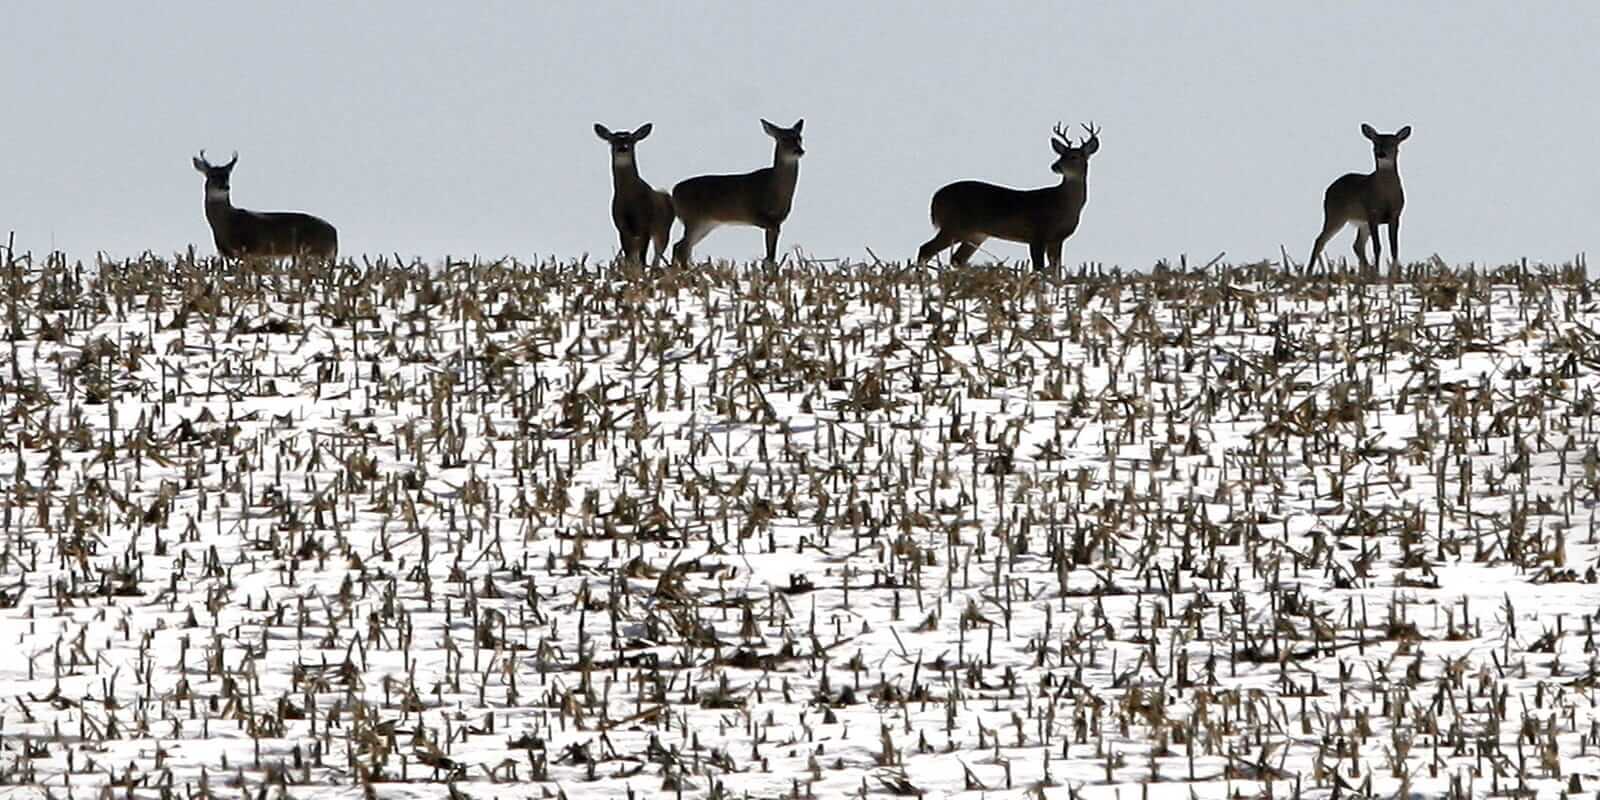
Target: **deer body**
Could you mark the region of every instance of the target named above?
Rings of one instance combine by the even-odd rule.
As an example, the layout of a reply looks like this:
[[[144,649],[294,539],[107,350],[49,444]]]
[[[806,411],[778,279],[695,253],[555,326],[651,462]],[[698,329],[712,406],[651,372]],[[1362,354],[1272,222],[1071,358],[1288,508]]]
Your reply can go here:
[[[692,248],[712,230],[721,225],[742,225],[762,228],[766,233],[766,259],[774,263],[781,227],[790,213],[798,177],[800,157],[804,154],[801,136],[803,120],[788,128],[782,128],[762,119],[764,130],[776,141],[773,166],[742,174],[697,176],[678,183],[672,191],[672,202],[684,226],[683,236],[675,246],[673,255],[675,263],[686,264],[692,259]]]
[[[1363,271],[1381,264],[1381,241],[1378,235],[1380,225],[1388,225],[1392,265],[1399,267],[1398,231],[1405,198],[1397,167],[1398,145],[1411,135],[1409,125],[1392,134],[1380,134],[1369,125],[1362,124],[1362,132],[1374,145],[1375,169],[1372,173],[1349,173],[1335,180],[1324,193],[1324,224],[1314,243],[1308,267],[1313,269],[1329,239],[1348,224],[1357,229],[1354,250]],[[1368,263],[1366,250],[1369,239],[1372,243],[1372,263]]]
[[[623,257],[643,265],[649,245],[654,242],[654,261],[658,264],[665,254],[675,213],[671,195],[656,190],[640,176],[636,158],[636,143],[647,137],[653,128],[649,122],[634,131],[613,132],[598,123],[593,127],[597,135],[609,143],[612,155],[613,188],[612,218],[619,236]]]
[[[206,161],[203,152],[193,160],[195,168],[206,176],[205,193],[205,212],[219,254],[227,258],[307,256],[332,260],[337,256],[337,232],[333,225],[315,216],[297,212],[257,212],[233,207],[230,197],[231,172],[237,161],[237,154],[225,165],[212,165]]]
[[[1059,158],[1051,168],[1063,176],[1059,185],[1025,191],[972,180],[950,183],[936,192],[931,200],[931,218],[938,232],[918,250],[919,265],[952,245],[959,245],[951,260],[953,265],[962,266],[986,239],[993,238],[1028,244],[1033,267],[1042,270],[1047,261],[1052,268],[1059,268],[1063,242],[1077,230],[1087,198],[1087,168],[1089,156],[1098,150],[1098,129],[1085,125],[1090,136],[1077,146],[1072,145],[1065,131],[1058,125],[1051,143]]]

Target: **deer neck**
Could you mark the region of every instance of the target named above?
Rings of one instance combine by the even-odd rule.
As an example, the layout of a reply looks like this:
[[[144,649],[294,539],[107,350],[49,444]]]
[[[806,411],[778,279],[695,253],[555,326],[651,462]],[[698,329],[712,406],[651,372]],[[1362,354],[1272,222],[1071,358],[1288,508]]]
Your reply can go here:
[[[1372,175],[1377,181],[1399,183],[1398,160],[1395,156],[1387,159],[1375,159],[1375,169]]]
[[[1075,175],[1063,175],[1062,180],[1058,188],[1061,194],[1066,197],[1086,196],[1087,190],[1087,174],[1086,169],[1083,173]]]
[[[205,190],[205,213],[208,221],[213,227],[226,229],[230,226],[235,209],[232,205],[228,190],[208,187]]]
[[[646,188],[639,173],[636,160],[630,158],[624,162],[616,160],[613,161],[613,179],[614,189],[617,194],[632,194],[640,192]]]
[[[791,199],[797,184],[800,158],[796,156],[788,155],[780,147],[775,149],[772,169],[772,191],[778,198]]]

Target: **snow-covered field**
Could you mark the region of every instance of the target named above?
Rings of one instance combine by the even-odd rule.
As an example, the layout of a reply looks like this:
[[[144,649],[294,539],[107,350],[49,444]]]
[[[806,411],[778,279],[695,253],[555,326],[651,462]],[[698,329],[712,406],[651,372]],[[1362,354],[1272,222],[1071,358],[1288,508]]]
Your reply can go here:
[[[1286,277],[1265,267],[1049,278],[987,267],[940,273],[868,265],[718,266],[652,276],[583,264],[350,265],[333,271],[150,260],[85,267],[21,263],[2,272],[0,385],[0,797],[737,797],[951,796],[1156,797],[1557,794],[1600,788],[1600,718],[1596,718],[1597,502],[1600,489],[1600,298],[1571,271],[1419,272],[1403,285]]]

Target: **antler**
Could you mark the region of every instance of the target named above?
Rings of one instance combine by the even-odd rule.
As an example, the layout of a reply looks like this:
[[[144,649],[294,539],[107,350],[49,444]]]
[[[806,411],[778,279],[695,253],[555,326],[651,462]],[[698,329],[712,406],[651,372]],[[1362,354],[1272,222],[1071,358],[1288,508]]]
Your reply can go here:
[[[224,166],[228,168],[233,167],[236,163],[238,158],[238,154],[236,150],[232,152],[232,157],[228,163]]]
[[[1064,144],[1071,146],[1070,127],[1064,127],[1059,121],[1053,128],[1053,134],[1060,138]]]
[[[1080,127],[1083,127],[1088,134],[1088,139],[1091,140],[1096,139],[1100,128],[1098,127],[1092,122],[1085,124],[1080,123]]]
[[[198,160],[205,165],[210,166],[210,162],[208,160],[205,155],[205,150],[202,148],[199,152]]]

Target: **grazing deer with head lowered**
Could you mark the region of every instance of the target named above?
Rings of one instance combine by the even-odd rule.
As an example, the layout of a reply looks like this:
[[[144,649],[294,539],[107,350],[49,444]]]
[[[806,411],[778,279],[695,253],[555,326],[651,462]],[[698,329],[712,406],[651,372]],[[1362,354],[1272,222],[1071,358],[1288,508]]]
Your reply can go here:
[[[1062,176],[1059,185],[1025,191],[973,180],[950,183],[933,194],[930,215],[937,231],[934,237],[920,247],[917,258],[919,265],[954,244],[959,244],[950,262],[961,267],[988,237],[1029,244],[1033,269],[1041,270],[1048,258],[1050,268],[1059,268],[1063,242],[1077,230],[1087,197],[1087,175],[1089,158],[1099,149],[1098,129],[1092,123],[1082,126],[1088,137],[1074,146],[1067,130],[1057,123],[1050,143],[1058,157],[1050,168]]]
[[[655,253],[654,262],[659,264],[666,250],[675,213],[671,196],[665,192],[654,190],[639,174],[636,158],[636,144],[650,134],[653,126],[649,122],[633,131],[613,132],[597,122],[594,126],[595,133],[610,145],[614,191],[612,206],[613,221],[618,232],[624,258],[643,265],[649,244],[654,241]]]
[[[1328,240],[1348,223],[1356,228],[1354,251],[1364,272],[1381,264],[1381,244],[1378,227],[1388,224],[1392,264],[1397,270],[1399,265],[1398,235],[1404,195],[1397,167],[1398,147],[1412,133],[1409,125],[1392,134],[1380,134],[1368,124],[1362,124],[1361,133],[1372,142],[1376,166],[1371,174],[1349,173],[1335,180],[1326,190],[1324,201],[1324,224],[1315,240],[1307,269],[1313,269]],[[1370,266],[1367,260],[1366,246],[1370,237],[1374,258]]]
[[[676,263],[687,264],[692,257],[692,248],[717,226],[729,224],[759,227],[766,232],[766,258],[769,263],[775,263],[780,229],[790,212],[798,176],[799,162],[804,153],[802,142],[803,118],[787,129],[762,119],[763,130],[775,140],[773,166],[747,173],[734,175],[707,175],[690,178],[678,183],[672,191],[672,199],[678,216],[684,223],[683,236],[674,247],[673,258]]]
[[[203,149],[193,161],[194,168],[205,176],[205,213],[219,253],[225,257],[283,257],[306,256],[331,260],[337,256],[337,232],[332,225],[318,217],[296,212],[258,212],[235,208],[230,201],[230,177],[239,156],[236,151],[230,161],[222,165],[212,165],[206,160]]]

